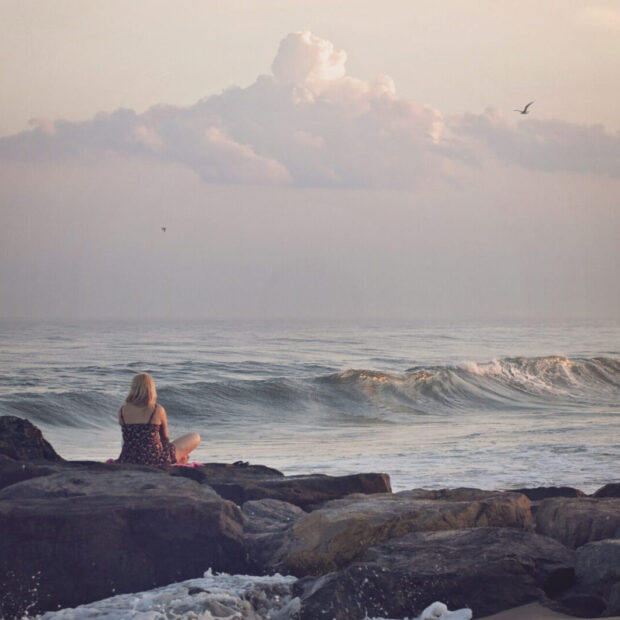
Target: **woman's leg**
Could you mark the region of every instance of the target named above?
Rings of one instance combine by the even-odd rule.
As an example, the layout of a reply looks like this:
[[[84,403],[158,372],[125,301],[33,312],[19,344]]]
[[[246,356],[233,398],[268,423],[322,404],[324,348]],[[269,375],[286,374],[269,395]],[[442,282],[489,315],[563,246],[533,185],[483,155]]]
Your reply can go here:
[[[200,442],[200,437],[198,433],[192,432],[174,440],[172,443],[175,447],[177,463],[186,464],[189,458],[189,454],[197,447]]]

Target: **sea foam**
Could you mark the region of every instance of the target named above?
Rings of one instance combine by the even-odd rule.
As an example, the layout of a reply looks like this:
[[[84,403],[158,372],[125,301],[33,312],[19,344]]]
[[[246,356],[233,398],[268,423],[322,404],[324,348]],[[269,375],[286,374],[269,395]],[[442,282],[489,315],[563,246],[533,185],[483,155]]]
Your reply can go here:
[[[297,581],[296,577],[279,575],[265,576],[231,575],[223,573],[215,574],[209,569],[202,578],[192,579],[143,592],[119,595],[88,604],[46,613],[36,618],[40,620],[80,620],[91,618],[114,620],[280,620],[294,620],[300,616],[301,600],[292,595],[292,586]],[[368,618],[365,620],[471,620],[472,612],[468,609],[450,611],[441,601],[429,605],[417,618],[394,619],[390,618]]]

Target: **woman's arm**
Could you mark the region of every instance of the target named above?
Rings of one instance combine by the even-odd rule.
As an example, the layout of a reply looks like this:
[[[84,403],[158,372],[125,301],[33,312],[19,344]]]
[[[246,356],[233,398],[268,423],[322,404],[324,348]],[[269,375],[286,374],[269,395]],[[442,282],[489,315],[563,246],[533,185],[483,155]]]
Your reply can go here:
[[[160,437],[165,440],[169,442],[170,440],[168,428],[166,412],[164,408],[160,404],[159,409],[156,415],[159,419],[161,425],[160,430]]]

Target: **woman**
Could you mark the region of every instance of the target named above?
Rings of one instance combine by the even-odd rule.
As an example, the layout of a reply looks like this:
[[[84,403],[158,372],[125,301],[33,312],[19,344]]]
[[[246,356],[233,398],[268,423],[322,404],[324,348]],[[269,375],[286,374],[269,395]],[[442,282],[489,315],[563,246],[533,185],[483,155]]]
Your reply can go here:
[[[118,412],[118,421],[122,428],[123,446],[118,462],[157,466],[177,463],[186,465],[190,453],[196,448],[200,441],[198,433],[192,432],[170,442],[165,409],[156,403],[157,397],[154,381],[149,374],[143,373],[134,377],[125,403]]]

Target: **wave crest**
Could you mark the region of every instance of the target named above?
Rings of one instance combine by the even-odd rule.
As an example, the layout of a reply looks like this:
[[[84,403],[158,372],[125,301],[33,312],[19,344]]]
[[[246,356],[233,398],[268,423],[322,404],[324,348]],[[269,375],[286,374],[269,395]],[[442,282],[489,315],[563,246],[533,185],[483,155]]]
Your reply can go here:
[[[199,425],[235,426],[239,424],[315,424],[320,425],[400,422],[418,415],[449,415],[455,412],[497,411],[573,411],[616,410],[620,397],[620,359],[602,357],[570,359],[560,356],[514,357],[481,362],[470,361],[454,365],[412,367],[401,373],[369,369],[349,369],[339,373],[258,379],[254,378],[190,382],[181,380],[158,387],[159,399],[176,421]],[[105,427],[116,422],[116,414],[122,399],[118,390],[27,391],[18,390],[0,397],[0,413],[26,417],[44,426],[67,427]]]

